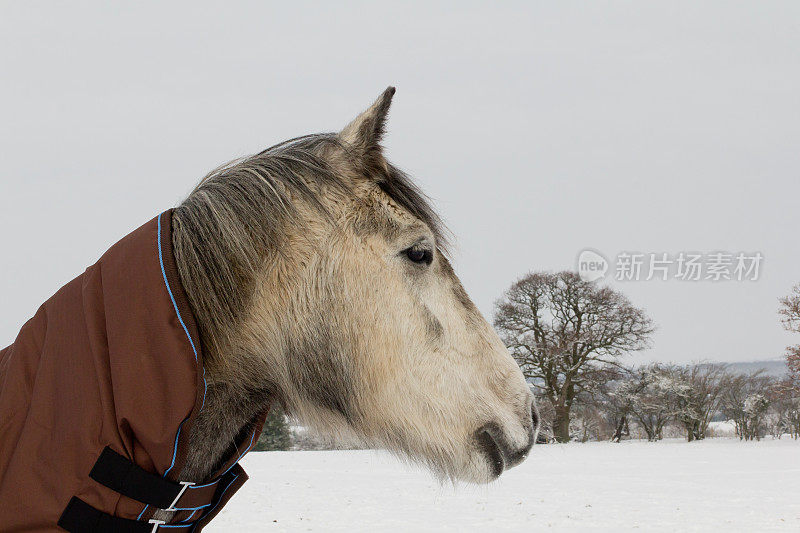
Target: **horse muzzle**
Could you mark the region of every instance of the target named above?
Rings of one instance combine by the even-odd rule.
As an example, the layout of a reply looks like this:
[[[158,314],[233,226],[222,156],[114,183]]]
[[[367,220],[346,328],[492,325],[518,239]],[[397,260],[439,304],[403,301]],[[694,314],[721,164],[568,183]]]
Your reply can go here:
[[[501,425],[496,422],[489,422],[477,430],[474,437],[479,449],[486,458],[494,478],[498,477],[506,470],[518,465],[526,459],[535,442],[539,424],[539,417],[535,405],[531,409],[531,417],[522,425],[526,432],[526,437],[521,444],[515,445]]]

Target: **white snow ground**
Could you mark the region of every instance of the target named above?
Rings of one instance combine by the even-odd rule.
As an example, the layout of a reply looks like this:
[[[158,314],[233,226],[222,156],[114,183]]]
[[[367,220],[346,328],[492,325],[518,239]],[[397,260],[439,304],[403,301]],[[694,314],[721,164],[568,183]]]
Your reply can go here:
[[[375,532],[380,531],[629,531],[800,531],[800,442],[785,439],[744,442],[732,439],[710,439],[692,444],[681,441],[568,444],[537,446],[528,461],[504,474],[500,480],[488,486],[442,486],[420,469],[406,466],[385,453],[369,451],[252,452],[242,461],[251,478],[206,530],[212,532],[307,531]]]

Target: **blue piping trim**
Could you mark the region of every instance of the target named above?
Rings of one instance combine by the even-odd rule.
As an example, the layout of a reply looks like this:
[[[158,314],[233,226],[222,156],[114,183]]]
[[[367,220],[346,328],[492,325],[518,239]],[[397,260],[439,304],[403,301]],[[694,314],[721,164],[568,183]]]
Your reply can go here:
[[[227,486],[223,490],[220,494],[220,496],[217,502],[209,511],[209,513],[213,511],[219,505],[222,500],[222,497],[227,491],[239,476],[239,474],[235,475],[237,476],[234,476]]]
[[[253,446],[256,432],[255,429],[251,435],[251,439],[248,446],[239,456],[229,468],[217,478],[221,477],[228,473]],[[209,506],[210,504],[194,508],[175,508],[178,510],[192,510],[194,511],[191,516],[182,522],[186,522],[194,515],[197,510],[202,509]],[[205,487],[216,483],[216,481],[202,485],[193,485],[189,487],[189,489]],[[227,491],[230,486],[240,475],[236,475],[226,487],[221,494],[220,497]],[[137,519],[140,519],[147,507],[147,505]],[[208,511],[210,513],[217,506],[216,505]],[[171,526],[163,525],[160,527],[169,527]],[[176,525],[171,527],[177,527]]]
[[[198,363],[198,353],[192,338],[181,316],[177,305],[167,279],[164,266],[161,241],[161,214],[159,214],[157,222],[158,226],[157,241],[158,247],[159,261],[163,279],[178,319],[189,341],[193,351],[196,363]],[[203,373],[204,391],[203,398],[200,410],[204,407],[207,389],[207,384],[205,378],[205,369],[203,366]],[[173,454],[173,463],[170,469],[174,466],[174,460],[175,454]]]
[[[222,500],[224,495],[240,475],[236,475],[220,494],[219,498],[216,504],[212,508],[207,511],[209,514],[213,512]],[[191,531],[194,531],[197,525],[196,521],[195,524]]]
[[[148,509],[149,505],[150,504],[146,504],[141,513],[138,515],[137,520],[141,520],[141,518],[145,511]]]
[[[161,221],[162,213],[157,216],[157,244],[160,268],[164,282],[178,319],[187,337],[192,348],[196,363],[199,364],[197,350],[192,338],[182,318],[167,278],[164,265],[161,238],[161,232],[162,228]],[[177,447],[180,434],[183,425],[188,417],[181,422],[177,432],[173,448],[173,455],[171,465],[164,473],[162,477],[166,477],[169,472],[173,469],[176,461]],[[205,376],[205,369],[203,366],[202,373],[203,383],[204,385],[203,398],[199,412],[203,409],[205,402],[207,390],[207,384]],[[144,513],[148,509],[149,505],[148,503],[136,519],[140,520]]]
[[[179,438],[185,419],[181,423],[177,432],[173,449],[173,455],[171,464],[169,468],[164,472],[164,478],[174,466],[176,459],[177,446]]]
[[[210,503],[201,506],[186,508],[175,507],[174,510],[179,511],[190,511],[188,510],[196,511],[207,507],[211,505]]]
[[[219,480],[218,478],[217,480],[207,483],[203,485],[192,485],[187,488],[187,490],[189,490],[201,488],[209,486],[216,484]]]
[[[250,442],[247,448],[245,449],[228,469],[217,477],[217,480],[203,485],[193,485],[188,487],[188,490],[196,489],[206,487],[214,484],[218,482],[219,478],[223,476],[229,472],[241,459],[245,454],[249,452],[253,445],[256,432],[255,429],[251,436]]]
[[[158,529],[165,528],[185,528],[191,525],[193,531],[197,524],[178,523],[180,524],[162,524],[158,526]],[[222,498],[227,491],[239,476],[240,475],[235,475],[231,480],[224,490],[220,494],[219,499],[215,505],[209,511],[209,513],[213,511],[219,504],[222,500]],[[190,517],[194,515],[194,512]]]

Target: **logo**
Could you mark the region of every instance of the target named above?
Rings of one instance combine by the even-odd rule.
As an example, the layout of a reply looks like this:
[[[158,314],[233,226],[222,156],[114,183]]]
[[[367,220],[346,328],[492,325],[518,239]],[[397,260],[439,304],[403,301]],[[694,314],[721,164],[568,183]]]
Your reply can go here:
[[[590,282],[596,281],[604,277],[609,268],[609,264],[606,258],[594,250],[586,249],[580,252],[577,262],[577,270],[580,277],[583,281]]]

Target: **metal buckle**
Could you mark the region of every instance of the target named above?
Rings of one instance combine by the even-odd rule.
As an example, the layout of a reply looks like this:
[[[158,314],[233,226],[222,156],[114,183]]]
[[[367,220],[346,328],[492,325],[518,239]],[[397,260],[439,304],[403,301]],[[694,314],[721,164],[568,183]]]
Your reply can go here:
[[[174,507],[180,499],[187,489],[187,488],[196,484],[193,482],[183,481],[178,482],[183,486],[175,498],[170,504],[168,508],[162,510],[169,512],[173,512],[179,510]],[[151,532],[151,533],[155,533],[155,529]]]
[[[166,524],[165,523],[165,521],[153,519],[150,519],[148,523],[153,524],[153,528],[151,529],[151,533],[156,533],[160,525]]]

